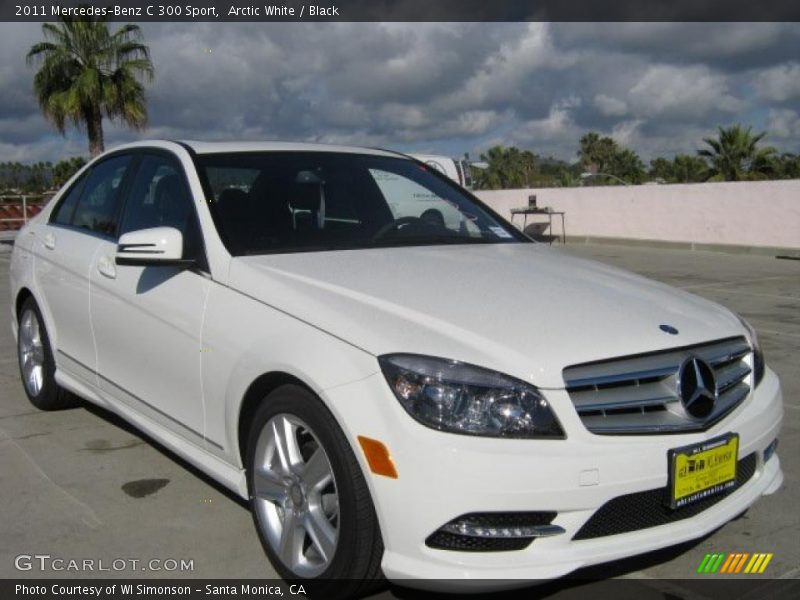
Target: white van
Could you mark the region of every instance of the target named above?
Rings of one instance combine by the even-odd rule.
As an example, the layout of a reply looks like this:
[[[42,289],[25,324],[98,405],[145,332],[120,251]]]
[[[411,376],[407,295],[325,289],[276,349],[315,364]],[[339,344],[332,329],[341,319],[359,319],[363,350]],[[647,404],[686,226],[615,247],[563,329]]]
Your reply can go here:
[[[458,160],[448,157],[439,155],[421,154],[408,154],[412,157],[443,173],[463,187],[470,188],[472,183],[470,174],[469,167],[466,161]]]

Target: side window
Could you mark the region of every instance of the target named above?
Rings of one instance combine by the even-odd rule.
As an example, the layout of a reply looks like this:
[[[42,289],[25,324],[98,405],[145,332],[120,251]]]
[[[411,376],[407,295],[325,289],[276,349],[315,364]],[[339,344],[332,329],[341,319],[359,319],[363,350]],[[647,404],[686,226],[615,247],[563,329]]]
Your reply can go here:
[[[120,229],[120,234],[142,229],[164,226],[176,228],[184,235],[184,258],[192,257],[202,259],[202,241],[197,217],[190,192],[187,188],[179,165],[168,158],[156,155],[148,155],[143,158],[131,186],[123,213]]]
[[[58,204],[54,209],[50,217],[50,222],[62,225],[70,225],[74,211],[80,197],[83,188],[87,178],[86,173],[79,178],[62,199],[60,199]]]
[[[131,156],[125,155],[109,159],[93,167],[90,175],[83,188],[81,196],[71,221],[73,226],[85,229],[105,235],[114,236],[116,231],[116,217],[119,200],[120,187],[127,168],[131,160]]]

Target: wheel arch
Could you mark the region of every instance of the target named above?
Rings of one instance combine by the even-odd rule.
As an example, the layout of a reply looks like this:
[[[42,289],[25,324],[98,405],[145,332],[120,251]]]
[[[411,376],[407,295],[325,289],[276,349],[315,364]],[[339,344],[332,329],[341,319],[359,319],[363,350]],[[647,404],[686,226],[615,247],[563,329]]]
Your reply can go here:
[[[14,311],[14,315],[16,320],[18,321],[20,316],[20,312],[24,303],[28,298],[34,298],[32,291],[26,287],[22,287],[18,292],[15,300]]]
[[[311,387],[297,377],[286,372],[280,371],[271,371],[263,374],[256,378],[248,387],[244,395],[240,406],[236,429],[237,435],[237,448],[242,465],[246,464],[247,443],[250,423],[255,412],[269,394],[280,386],[288,384],[294,384],[307,389],[316,396],[318,396]]]

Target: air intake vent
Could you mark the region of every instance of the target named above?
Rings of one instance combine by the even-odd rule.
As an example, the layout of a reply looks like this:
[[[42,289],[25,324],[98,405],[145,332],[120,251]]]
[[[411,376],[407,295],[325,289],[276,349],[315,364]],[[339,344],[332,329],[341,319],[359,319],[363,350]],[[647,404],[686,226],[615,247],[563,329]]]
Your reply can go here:
[[[745,338],[739,337],[664,351],[617,358],[567,367],[563,372],[566,388],[578,413],[587,429],[598,434],[657,434],[704,430],[733,410],[750,392],[751,350]],[[712,410],[702,418],[693,417],[685,408],[678,391],[682,365],[694,358],[711,366],[714,381],[706,382],[716,396]]]
[[[629,494],[612,499],[601,507],[581,528],[573,537],[574,540],[583,540],[619,534],[669,524],[695,516],[719,502],[748,482],[756,472],[756,454],[752,453],[738,462],[736,487],[716,495],[710,496],[681,508],[673,510],[666,506],[665,499],[669,493],[668,488],[662,488]]]

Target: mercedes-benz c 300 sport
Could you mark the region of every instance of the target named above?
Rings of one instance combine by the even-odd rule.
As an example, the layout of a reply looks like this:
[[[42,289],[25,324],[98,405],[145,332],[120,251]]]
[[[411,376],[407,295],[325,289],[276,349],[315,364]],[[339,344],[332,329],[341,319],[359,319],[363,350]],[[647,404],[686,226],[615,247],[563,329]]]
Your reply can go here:
[[[13,322],[24,389],[35,406],[46,410],[64,407],[77,396],[113,411],[251,503],[257,535],[279,575],[296,580],[336,581],[342,592],[383,577],[419,586],[470,580],[498,586],[564,575],[580,567],[629,556],[706,535],[780,487],[783,477],[775,450],[783,412],[779,380],[765,363],[754,330],[736,314],[706,300],[623,271],[551,250],[528,239],[468,192],[421,162],[390,151],[287,143],[213,143],[153,141],[124,146],[100,156],[83,168],[17,236],[11,264]]]

